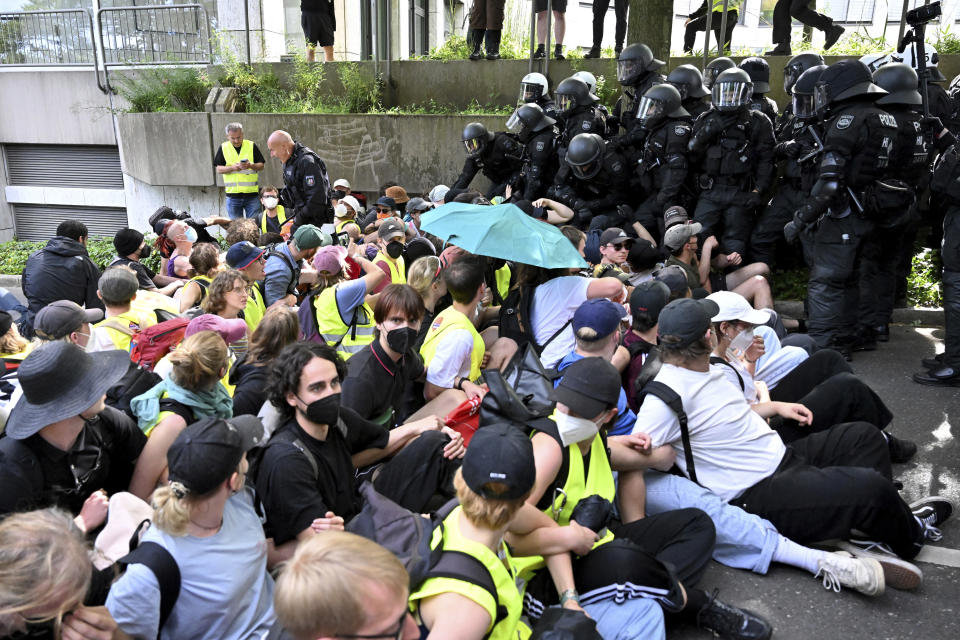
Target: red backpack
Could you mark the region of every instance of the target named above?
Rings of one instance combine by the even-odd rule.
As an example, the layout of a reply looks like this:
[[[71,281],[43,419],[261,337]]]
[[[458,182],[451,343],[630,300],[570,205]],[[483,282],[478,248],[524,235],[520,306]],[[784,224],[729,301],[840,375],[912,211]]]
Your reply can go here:
[[[110,318],[102,324],[130,336],[130,356],[132,361],[152,371],[156,363],[167,354],[184,339],[184,334],[190,319],[186,318],[176,317],[143,329],[135,329],[122,322],[110,322]]]

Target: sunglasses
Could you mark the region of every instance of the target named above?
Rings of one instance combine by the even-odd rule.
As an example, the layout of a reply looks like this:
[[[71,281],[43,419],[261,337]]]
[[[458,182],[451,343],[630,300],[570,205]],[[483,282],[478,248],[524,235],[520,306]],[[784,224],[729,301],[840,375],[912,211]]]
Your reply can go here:
[[[630,248],[629,247],[629,243],[626,241],[618,243],[611,243],[607,245],[611,247],[618,251]]]
[[[392,211],[392,209],[383,207],[377,207],[376,210],[379,213],[388,213]]]

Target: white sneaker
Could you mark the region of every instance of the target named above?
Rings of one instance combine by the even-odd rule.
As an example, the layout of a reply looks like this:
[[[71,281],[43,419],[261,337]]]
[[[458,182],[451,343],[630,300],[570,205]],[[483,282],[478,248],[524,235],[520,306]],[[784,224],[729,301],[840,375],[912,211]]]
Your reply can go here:
[[[901,559],[890,550],[888,546],[882,543],[859,540],[855,542],[837,541],[836,546],[858,558],[873,559],[878,561],[882,566],[886,584],[896,589],[907,590],[915,589],[922,583],[923,575],[921,570],[916,565]]]
[[[840,593],[841,585],[856,590],[866,595],[875,596],[883,594],[885,586],[885,582],[883,568],[877,560],[869,558],[857,558],[847,552],[840,551],[828,553],[818,561],[818,572],[815,577],[822,577],[824,587]]]

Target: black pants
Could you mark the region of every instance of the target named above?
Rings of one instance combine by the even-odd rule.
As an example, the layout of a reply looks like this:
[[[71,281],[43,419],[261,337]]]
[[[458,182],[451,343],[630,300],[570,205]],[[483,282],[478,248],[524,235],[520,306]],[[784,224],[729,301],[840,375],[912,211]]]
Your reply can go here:
[[[739,188],[731,185],[714,184],[711,189],[702,191],[693,214],[693,220],[703,226],[700,236],[702,240],[714,234],[719,241],[720,247],[725,253],[738,252],[741,256],[745,255],[754,224],[753,208],[747,205],[750,195]]]
[[[737,23],[739,13],[735,10],[728,10],[727,15],[726,34],[722,37],[721,34],[723,15],[723,11],[714,11],[711,20],[711,28],[715,35],[715,41],[719,41],[723,39],[725,51],[729,51],[732,37],[732,33]],[[707,20],[706,15],[693,19],[686,25],[685,29],[683,45],[683,51],[687,53],[692,52],[693,50],[697,32],[706,31],[706,24]]]
[[[761,211],[751,235],[750,240],[749,262],[762,262],[773,268],[784,239],[783,227],[792,220],[794,212],[800,208],[806,201],[809,194],[790,184],[782,183],[768,205]]]
[[[945,364],[955,367],[960,367],[960,207],[953,205],[947,209],[943,223],[942,259],[943,265],[942,283],[943,287],[943,305],[945,313],[945,351],[944,360]]]
[[[912,238],[907,223],[889,228],[877,228],[867,236],[862,256],[863,260],[860,271],[860,307],[859,316],[860,324],[870,327],[888,324],[891,320],[896,297],[898,269],[904,249],[904,244],[908,242],[912,245]]]
[[[602,43],[604,20],[610,4],[610,0],[594,0],[593,5],[593,48],[600,48]],[[624,44],[627,26],[627,12],[629,3],[628,0],[613,0],[614,4],[616,21],[615,32],[615,49],[622,49]]]
[[[923,545],[921,527],[891,481],[891,466],[886,440],[872,424],[847,422],[791,443],[779,468],[770,476],[751,487],[731,504],[770,520],[781,534],[801,544],[810,544],[830,539],[847,538],[855,528],[871,540],[886,543],[902,558],[912,559]]]
[[[809,8],[810,0],[778,0],[773,13],[773,43],[790,44],[791,18],[795,18],[804,24],[825,31],[833,25],[832,19]]]
[[[446,434],[436,431],[432,431],[422,434],[402,449],[387,462],[375,468],[373,484],[376,490],[405,508],[416,513],[428,512],[431,506],[438,506],[456,495],[453,486],[453,477],[460,464],[460,460],[450,460],[443,457],[443,449],[450,440]]]
[[[851,422],[865,422],[883,430],[894,417],[882,400],[872,389],[853,374],[849,365],[839,353],[828,348],[817,352],[784,377],[770,393],[772,401],[797,402],[809,408],[813,415],[813,424],[801,427],[796,421],[783,419],[778,417],[771,420],[771,425],[781,436],[785,443],[790,443],[814,433],[824,431],[837,424]]]

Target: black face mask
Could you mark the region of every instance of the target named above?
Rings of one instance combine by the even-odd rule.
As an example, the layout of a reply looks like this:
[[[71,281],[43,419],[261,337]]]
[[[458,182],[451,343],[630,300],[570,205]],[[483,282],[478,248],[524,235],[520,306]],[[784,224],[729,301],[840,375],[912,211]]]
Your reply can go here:
[[[308,404],[303,412],[306,417],[312,422],[318,424],[335,425],[339,419],[340,405],[340,394],[336,393]]]
[[[386,336],[387,342],[390,349],[397,353],[403,354],[414,345],[418,334],[417,330],[410,327],[405,327],[390,330]]]
[[[502,268],[506,263],[506,259],[489,259],[489,263],[493,270],[496,271]]]
[[[140,251],[139,259],[142,260],[149,258],[152,253],[152,247],[146,244]]]
[[[394,260],[400,257],[403,253],[404,249],[404,245],[398,241],[392,241],[387,244],[386,248],[386,252],[389,257]]]

